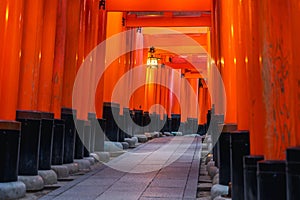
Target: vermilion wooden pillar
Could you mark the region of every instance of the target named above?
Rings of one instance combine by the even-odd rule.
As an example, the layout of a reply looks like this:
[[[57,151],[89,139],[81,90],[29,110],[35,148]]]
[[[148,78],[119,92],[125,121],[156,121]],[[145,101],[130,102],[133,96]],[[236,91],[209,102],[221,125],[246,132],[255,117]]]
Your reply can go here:
[[[0,26],[3,27],[0,34],[0,41],[1,43],[0,54],[0,111],[0,120],[15,120],[17,105],[18,98],[19,76],[20,65],[21,43],[23,23],[23,0],[11,1],[13,0],[5,0],[0,2]]]
[[[63,78],[64,71],[65,51],[66,34],[67,6],[67,0],[59,0],[58,5],[57,12],[56,31],[55,48],[54,65],[53,67],[52,90],[51,111],[55,114],[55,118],[60,118],[61,114],[61,102],[62,98]]]
[[[40,1],[36,2],[35,0],[24,1],[24,23],[22,39],[21,61],[19,89],[18,109],[27,110],[36,110],[37,108],[38,97],[39,83],[39,76],[42,53],[41,51],[43,24],[43,8],[44,1]]]
[[[40,72],[39,77],[38,100],[38,105],[37,109],[41,111],[49,112],[51,108],[52,84],[52,77],[53,69],[55,44],[56,28],[56,20],[58,0],[54,0],[52,1],[45,1],[43,9],[44,9],[43,24],[42,36],[41,59]]]
[[[104,74],[104,102],[111,102],[111,98],[112,92],[117,82],[123,74],[124,72],[124,62],[121,56],[112,62],[110,65],[106,70]],[[107,38],[108,38],[123,31],[122,22],[123,13],[119,12],[111,12],[113,13],[108,13],[107,20]],[[119,38],[120,42],[119,45],[116,46],[112,48],[107,46],[105,50],[109,49],[112,50],[117,53],[118,52],[119,52],[122,47],[123,43],[125,43],[122,38]],[[106,52],[109,53],[113,53],[111,52]]]
[[[221,73],[224,83],[226,95],[226,112],[225,123],[237,123],[237,97],[236,88],[237,90],[236,81],[236,46],[235,46],[237,30],[235,29],[238,27],[234,27],[234,16],[233,14],[235,11],[233,6],[234,2],[230,0],[226,0],[222,1],[218,1],[220,8],[220,61],[221,65],[220,69]]]
[[[107,12],[101,8],[99,11],[98,16],[98,44],[101,44],[106,38],[107,17]],[[104,84],[104,77],[102,77],[99,81],[97,85],[97,89],[95,97],[95,106],[97,117],[100,118],[102,117],[103,101],[103,94],[105,85]],[[105,63],[105,60],[100,61],[100,60],[98,61],[102,63],[97,64],[98,67],[104,67]],[[105,56],[105,51],[103,51],[102,53],[103,55],[103,59]]]
[[[249,26],[247,12],[245,12],[244,7],[247,6],[244,1],[235,0],[233,4],[234,16],[233,23],[234,47],[236,51],[236,55],[234,59],[234,63],[236,64],[236,81],[237,103],[237,124],[239,130],[248,130],[249,128],[249,96],[247,70],[248,57],[247,56],[247,47],[249,39],[247,34],[248,30],[247,29]]]
[[[300,39],[298,33],[299,35],[300,29],[300,21],[298,20],[300,17],[300,4],[298,0],[292,0],[288,2],[290,2],[291,10],[291,20],[292,35],[291,40],[293,41],[292,45],[293,57],[293,61],[291,73],[293,75],[293,79],[292,83],[294,98],[293,96],[294,115],[295,131],[300,130],[300,123],[298,123],[300,120],[300,114],[299,116],[300,110],[300,56],[298,56],[300,51]],[[297,145],[300,145],[300,134],[296,134],[296,141]]]
[[[80,9],[82,4],[83,6],[83,1],[76,0],[78,1],[67,0],[66,26],[66,34],[67,36],[65,40],[65,49],[64,70],[63,79],[62,102],[62,107],[72,108],[72,92],[77,70],[78,50],[79,39],[80,13]]]
[[[291,9],[291,3],[288,1],[272,0],[274,1],[267,0],[265,1],[259,1],[260,9],[259,19],[260,41],[261,59],[262,61],[261,66],[263,81],[263,102],[266,109],[266,120],[264,141],[265,149],[265,157],[268,159],[284,159],[286,147],[296,145],[296,138],[298,133],[295,129],[294,123],[300,123],[295,120],[294,97],[293,72],[295,66],[293,62],[293,55],[296,56],[299,52],[293,52],[294,41],[292,41],[292,16],[290,11],[283,15],[279,11]]]
[[[250,148],[251,154],[258,155],[264,154],[264,150],[265,146],[264,143],[266,119],[266,108],[263,101],[263,83],[262,85],[263,78],[261,72],[260,60],[259,37],[259,5],[258,1],[247,0],[242,2],[243,10],[245,17],[245,21],[241,22],[244,24],[243,30],[244,29],[243,35],[246,37],[245,42],[246,43],[245,48],[246,53],[245,56],[245,64],[247,72],[248,85],[249,97],[249,120],[250,142]]]

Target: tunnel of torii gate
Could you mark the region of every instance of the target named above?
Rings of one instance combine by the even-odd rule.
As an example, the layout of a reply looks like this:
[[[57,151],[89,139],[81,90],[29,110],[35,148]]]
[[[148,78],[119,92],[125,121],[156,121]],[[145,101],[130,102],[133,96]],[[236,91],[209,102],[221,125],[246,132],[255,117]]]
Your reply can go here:
[[[242,140],[244,155],[262,155],[267,160],[287,160],[286,149],[300,145],[300,61],[300,39],[297,35],[300,30],[300,2],[296,0],[283,1],[279,0],[201,0],[169,1],[147,0],[141,2],[134,0],[39,0],[1,0],[0,5],[0,182],[16,182],[18,176],[37,175],[37,171],[50,169],[51,165],[67,164],[94,151],[103,151],[104,136],[97,136],[97,123],[104,130],[107,140],[123,142],[125,138],[143,132],[181,132],[188,134],[211,135],[213,141],[218,144],[212,151],[221,170],[224,141],[227,137],[225,133],[230,133],[231,142]],[[83,148],[79,129],[87,130],[94,134],[99,141]],[[119,128],[115,116],[123,124],[126,130]],[[133,120],[138,126],[130,127],[126,122]],[[155,58],[157,63],[146,63],[150,57]],[[85,68],[83,79],[77,79],[83,68]],[[218,143],[215,132],[222,132]],[[144,129],[150,122],[153,126]],[[62,141],[61,132],[65,134]]]

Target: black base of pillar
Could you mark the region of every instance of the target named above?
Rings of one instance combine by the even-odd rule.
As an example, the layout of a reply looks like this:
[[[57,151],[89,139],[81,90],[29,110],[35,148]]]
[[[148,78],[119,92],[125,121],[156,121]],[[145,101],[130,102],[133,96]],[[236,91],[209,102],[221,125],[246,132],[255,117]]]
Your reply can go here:
[[[231,146],[230,150],[231,172],[232,194],[232,200],[240,200],[244,198],[244,186],[243,165],[243,157],[250,154],[249,133],[249,131],[232,131],[230,135],[230,146]]]
[[[73,163],[74,159],[75,147],[75,143],[76,135],[75,128],[75,124],[74,120],[76,120],[76,111],[72,109],[66,108],[62,108],[61,111],[61,119],[65,120],[65,129],[64,148],[64,152],[63,163],[66,164]]]
[[[39,170],[50,170],[51,168],[52,153],[53,133],[54,114],[52,113],[48,113],[42,112],[41,115],[41,134],[40,143],[39,162]]]
[[[85,121],[83,120],[77,120],[76,123],[77,123],[76,126],[76,131],[75,129],[76,133],[75,146],[75,151],[74,158],[77,159],[83,159],[84,155],[84,145],[82,141],[83,141],[84,135],[84,125]]]
[[[266,160],[268,161],[262,161],[258,162],[257,184],[258,190],[258,200],[270,200],[268,199],[277,200],[281,200],[286,199],[286,165],[285,161],[272,161]]]
[[[286,167],[287,173],[287,200],[299,200],[300,198],[300,192],[299,188],[300,184],[300,146],[296,147],[287,148],[286,153],[287,169]]]
[[[52,155],[52,159],[51,164],[54,165],[61,165],[63,164],[63,160],[64,142],[65,128],[65,124],[64,120],[60,120],[56,119],[54,120],[53,133],[53,138]]]
[[[243,162],[244,170],[244,200],[256,200],[257,198],[257,163],[258,161],[262,161],[264,158],[264,156],[260,155],[255,155],[257,156],[251,155],[249,156],[244,156]]]
[[[95,152],[103,152],[104,150],[105,133],[106,125],[106,120],[104,119],[96,119],[98,120],[98,124],[96,125],[95,132],[95,140],[94,144],[95,144],[94,148]]]
[[[0,183],[7,182],[13,182],[17,181],[18,169],[19,150],[20,140],[20,133],[21,125],[19,122],[9,121],[0,121],[0,175]]]
[[[38,175],[39,152],[40,144],[40,134],[41,118],[41,114],[40,112],[28,111],[21,111],[19,110],[16,117],[17,121],[21,122],[21,136],[20,149],[19,166],[18,175],[29,176],[33,176]]]
[[[117,123],[115,122],[119,120],[114,118],[119,118],[120,110],[120,105],[115,103],[108,102],[104,102],[103,107],[103,119],[106,119],[106,131],[105,133],[108,140],[111,141],[118,142],[119,140],[119,129]]]

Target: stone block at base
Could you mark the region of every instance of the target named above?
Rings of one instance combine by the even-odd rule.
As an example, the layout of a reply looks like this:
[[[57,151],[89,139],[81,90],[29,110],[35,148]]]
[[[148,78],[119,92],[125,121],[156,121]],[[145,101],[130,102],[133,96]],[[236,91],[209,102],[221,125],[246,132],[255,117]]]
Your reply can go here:
[[[147,142],[148,140],[148,138],[144,135],[137,135],[136,137],[138,138],[138,142],[143,143]]]
[[[214,199],[219,196],[224,195],[228,195],[229,189],[229,187],[224,185],[216,184],[217,185],[213,185],[211,189],[211,195],[212,199]]]
[[[67,178],[68,176],[69,178],[69,170],[67,166],[63,165],[53,165],[52,164],[51,169],[56,173],[57,177],[58,180]]]
[[[75,158],[74,163],[77,163],[78,165],[79,170],[82,171],[88,171],[92,168],[91,167],[90,161],[83,159],[76,159]]]
[[[127,152],[128,151],[117,151],[115,152],[110,152],[110,156],[113,157],[117,157]]]
[[[121,142],[121,143],[123,147],[123,149],[128,149],[129,147],[129,143],[127,142]]]
[[[68,168],[69,171],[69,174],[73,174],[78,172],[79,171],[79,167],[78,163],[71,163],[67,164],[63,164]]]
[[[24,183],[26,187],[26,191],[38,191],[43,189],[44,187],[44,182],[41,176],[37,175],[35,176],[18,176],[18,180]]]
[[[131,137],[133,138],[125,138],[124,141],[128,143],[129,147],[130,148],[134,148],[135,147],[138,140],[136,137]]]
[[[12,182],[0,183],[0,200],[17,199],[25,196],[26,192],[26,187],[24,183],[20,181],[15,181],[17,182]]]
[[[90,157],[84,157],[84,159],[89,161],[90,163],[90,165],[94,165],[96,161],[94,157],[90,154]]]
[[[44,185],[52,185],[57,183],[57,174],[52,170],[39,170],[38,173],[42,178],[44,182]]]
[[[99,156],[95,153],[91,153],[90,156],[94,158],[95,162],[99,162],[100,160]]]
[[[98,157],[99,158],[99,162],[105,162],[103,163],[109,162],[110,158],[110,153],[108,152],[95,152],[95,153]]]

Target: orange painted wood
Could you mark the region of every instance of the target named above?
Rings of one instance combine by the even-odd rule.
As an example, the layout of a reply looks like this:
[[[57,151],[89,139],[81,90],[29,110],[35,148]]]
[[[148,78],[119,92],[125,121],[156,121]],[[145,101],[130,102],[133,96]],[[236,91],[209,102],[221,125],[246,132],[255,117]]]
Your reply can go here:
[[[291,84],[293,77],[292,72],[294,67],[293,62],[293,42],[291,36],[292,28],[291,13],[289,12],[284,15],[278,13],[282,10],[290,10],[291,6],[290,2],[277,0],[272,1],[266,0],[268,1],[260,1],[260,16],[259,20],[260,24],[260,45],[262,60],[261,68],[263,80],[263,99],[266,110],[265,141],[265,157],[268,159],[285,159],[285,151],[287,147],[295,145],[298,132],[294,128],[294,119],[293,117],[295,112],[293,104],[294,103],[293,84]]]
[[[49,112],[51,108],[52,84],[53,63],[54,61],[55,39],[56,33],[56,20],[58,0],[51,1],[45,1],[43,9],[44,9],[42,38],[41,57],[41,62],[39,78],[38,105],[37,109],[41,111]]]
[[[158,17],[136,17],[136,15],[127,15],[126,22],[126,27],[190,27],[210,27],[211,25],[211,17],[209,14],[205,14],[198,17],[164,17],[166,16],[161,17],[157,16]]]
[[[260,54],[259,41],[259,5],[258,1],[253,1],[249,0],[243,2],[243,8],[246,16],[245,29],[245,36],[252,39],[247,41],[246,50],[246,57],[248,62],[246,62],[247,74],[248,81],[249,101],[249,119],[250,141],[250,146],[251,154],[258,155],[263,155],[265,146],[264,142],[266,118],[266,108],[264,104],[263,97],[263,78],[261,72],[261,68],[259,58]]]
[[[66,32],[67,6],[67,0],[60,0],[58,4],[57,16],[56,29],[55,52],[53,71],[52,85],[53,83],[52,89],[51,110],[55,115],[55,118],[60,118],[61,112],[62,95],[63,85],[64,64],[65,60],[65,48],[66,36]]]
[[[178,0],[167,0],[163,1],[149,0],[140,1],[132,0],[125,0],[121,1],[117,0],[108,0],[110,1],[106,1],[106,10],[109,11],[210,11],[211,9],[211,1],[209,0],[187,0],[183,2],[184,1]]]
[[[294,96],[293,98],[294,102],[293,101],[294,117],[293,115],[294,121],[294,132],[295,130],[296,136],[296,144],[300,146],[300,134],[296,133],[300,128],[300,114],[299,116],[300,110],[300,58],[299,54],[300,50],[300,39],[298,34],[300,31],[300,21],[298,20],[300,17],[300,4],[298,0],[292,0],[290,1],[291,9],[291,21],[292,35],[291,40],[293,41],[292,45],[293,57],[293,61],[291,73],[293,77],[292,80],[292,88]]]
[[[234,44],[236,51],[235,61],[236,65],[236,82],[237,104],[237,125],[239,130],[249,130],[249,117],[250,119],[249,110],[249,103],[250,105],[249,96],[249,90],[247,72],[247,67],[248,62],[247,49],[249,42],[248,32],[249,22],[246,10],[249,5],[244,1],[235,0],[233,4],[234,13],[231,14],[234,16],[233,22],[234,40]]]
[[[220,1],[220,30],[222,30],[220,34],[220,42],[221,40],[220,46],[221,68],[221,72],[225,87],[226,95],[226,112],[225,123],[237,123],[237,116],[236,85],[236,65],[235,61],[236,59],[236,55],[235,42],[237,42],[235,37],[236,31],[233,25],[234,16],[227,13],[234,13],[233,6],[233,1],[229,0]]]
[[[90,93],[89,96],[89,103],[87,109],[83,115],[83,116],[87,117],[88,112],[94,112],[95,93],[97,84],[96,81],[97,81],[95,76],[96,72],[96,66],[98,66],[98,61],[95,55],[95,52],[91,52],[97,46],[98,42],[98,31],[99,21],[98,23],[99,17],[99,1],[97,0],[89,0],[87,4],[90,18],[87,18],[89,24],[86,24],[86,45],[85,50],[87,56],[88,54],[93,53],[94,55],[91,61],[91,65],[90,80],[90,84],[88,89]]]
[[[43,8],[44,1],[26,0],[24,3],[24,23],[22,39],[21,61],[19,89],[18,109],[29,110],[36,110],[37,108],[39,85],[39,77],[41,61],[42,56],[41,52],[43,24],[43,14],[44,6]]]
[[[21,43],[23,23],[23,0],[11,1],[13,0],[5,0],[0,2],[0,25],[1,29],[0,38],[1,45],[0,50],[0,111],[0,120],[15,120],[17,106],[19,81],[20,61]]]
[[[72,97],[73,87],[76,75],[77,70],[78,50],[79,40],[80,12],[80,8],[84,1],[79,1],[67,0],[66,29],[66,34],[67,36],[65,40],[65,51],[64,68],[63,81],[62,104],[63,107],[72,108]]]
[[[107,18],[107,12],[104,10],[100,9],[98,15],[98,21],[99,25],[98,26],[98,44],[101,44],[104,40],[105,42],[106,36]],[[95,98],[95,106],[97,117],[100,118],[102,117],[103,101],[104,83],[104,79],[102,76],[99,82],[98,81],[97,88]],[[104,59],[101,61],[100,59],[99,62],[102,62],[99,65],[99,66],[104,67],[105,63]],[[104,54],[103,57],[105,57],[105,52],[106,51],[101,52]]]

